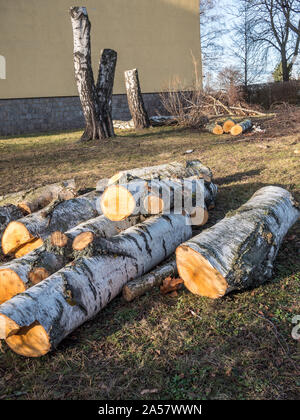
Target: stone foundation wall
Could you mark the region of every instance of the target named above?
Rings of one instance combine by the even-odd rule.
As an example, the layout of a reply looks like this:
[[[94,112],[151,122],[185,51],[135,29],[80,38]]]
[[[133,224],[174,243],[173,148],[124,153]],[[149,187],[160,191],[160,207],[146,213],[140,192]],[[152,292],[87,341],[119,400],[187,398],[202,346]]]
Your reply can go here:
[[[51,97],[47,98],[6,99],[0,99],[0,136],[9,136],[35,133],[50,132],[81,129],[84,127],[84,119],[80,103],[79,97]],[[127,95],[113,95],[113,119],[126,121],[131,119],[127,101]],[[146,108],[150,116],[156,115],[156,109],[163,113],[163,108],[158,93],[147,93],[143,95]]]

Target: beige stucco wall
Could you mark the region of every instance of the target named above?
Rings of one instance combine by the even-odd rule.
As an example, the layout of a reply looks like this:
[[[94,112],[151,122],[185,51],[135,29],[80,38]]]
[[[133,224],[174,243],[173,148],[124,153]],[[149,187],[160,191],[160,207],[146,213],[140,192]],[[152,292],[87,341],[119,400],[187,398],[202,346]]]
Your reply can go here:
[[[194,77],[190,51],[200,58],[198,0],[86,0],[81,4],[68,0],[0,0],[0,54],[6,58],[6,80],[0,80],[0,98],[15,98],[77,95],[74,78],[72,52],[73,46],[72,31],[68,10],[72,5],[86,5],[92,26],[92,33],[91,37],[94,74],[97,73],[99,55],[102,48],[112,48],[118,51],[118,61],[114,93],[124,93],[124,71],[135,67],[139,69],[143,92],[157,92],[176,74],[189,85]]]

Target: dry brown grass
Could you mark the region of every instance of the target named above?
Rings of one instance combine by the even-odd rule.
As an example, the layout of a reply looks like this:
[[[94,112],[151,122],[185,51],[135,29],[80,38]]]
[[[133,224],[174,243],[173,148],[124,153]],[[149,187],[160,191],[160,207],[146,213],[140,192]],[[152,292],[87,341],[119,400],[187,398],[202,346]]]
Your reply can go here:
[[[0,355],[0,399],[191,399],[294,399],[299,397],[299,344],[291,337],[292,317],[300,312],[299,300],[300,286],[299,239],[300,227],[298,223],[289,233],[279,252],[272,281],[256,289],[231,295],[219,300],[199,298],[182,289],[176,298],[162,295],[157,288],[129,305],[118,297],[93,320],[89,321],[64,340],[56,351],[39,359],[27,359],[13,354],[4,343]],[[184,150],[196,149],[191,158],[199,158],[212,169],[219,187],[217,206],[211,214],[210,225],[247,200],[261,186],[275,184],[288,188],[300,201],[299,155],[293,154],[300,142],[299,135],[286,131],[283,137],[269,137],[270,131],[264,134],[234,138],[226,135],[220,136],[169,127],[153,129],[136,133],[120,133],[116,139],[102,143],[77,144],[81,133],[74,133],[1,140],[1,193],[75,176],[82,186],[94,187],[99,178],[111,175],[121,169],[185,159]],[[158,390],[153,394],[144,393],[146,389]]]

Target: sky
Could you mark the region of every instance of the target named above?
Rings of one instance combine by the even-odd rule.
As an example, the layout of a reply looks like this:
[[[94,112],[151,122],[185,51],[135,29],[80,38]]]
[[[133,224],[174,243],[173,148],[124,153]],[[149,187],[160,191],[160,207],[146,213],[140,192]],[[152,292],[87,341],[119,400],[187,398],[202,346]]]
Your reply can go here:
[[[220,45],[223,47],[223,51],[222,60],[218,60],[219,62],[222,61],[220,68],[227,66],[233,65],[234,66],[239,64],[238,62],[230,52],[232,50],[233,34],[230,29],[232,24],[233,18],[230,9],[236,9],[239,0],[217,0],[217,10],[212,12],[221,15],[221,21],[217,24],[212,24],[209,28],[209,30],[216,28],[222,28],[225,32],[219,40]],[[272,77],[272,73],[279,60],[275,53],[271,52],[269,56],[266,64],[265,71],[257,81],[258,82],[264,82],[271,81]],[[220,69],[208,69],[204,67],[204,75],[208,72],[212,73],[214,79],[216,75]],[[299,74],[300,70],[300,56],[299,56],[295,65],[295,73]]]

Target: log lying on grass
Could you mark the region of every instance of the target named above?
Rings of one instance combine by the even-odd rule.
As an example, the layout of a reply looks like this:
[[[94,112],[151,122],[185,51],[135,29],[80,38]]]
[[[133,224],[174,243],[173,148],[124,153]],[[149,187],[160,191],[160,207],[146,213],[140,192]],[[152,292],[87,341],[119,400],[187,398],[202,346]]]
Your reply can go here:
[[[237,136],[251,129],[252,127],[252,121],[248,119],[247,119],[233,126],[230,131],[231,135]]]
[[[270,186],[258,190],[251,199],[232,214],[177,248],[176,252],[178,272],[185,285],[192,293],[213,298],[218,298],[234,290],[241,290],[261,284],[272,276],[273,268],[273,263],[281,243],[288,230],[299,218],[300,212],[290,193],[281,187]]]
[[[4,264],[0,267],[0,304],[45,279],[62,268],[69,262],[74,259],[77,253],[90,245],[98,237],[109,238],[134,225],[141,221],[140,217],[133,217],[120,222],[113,222],[102,216],[89,220],[64,233],[57,231],[52,233],[48,239],[44,242],[44,246],[34,250],[21,258],[16,259],[8,263]]]
[[[2,238],[2,249],[4,254],[12,254],[29,242],[39,238],[43,239],[48,236],[53,232],[58,230],[64,232],[87,220],[95,217],[102,213],[99,205],[98,207],[98,200],[102,193],[94,191],[80,197],[52,204],[45,208],[35,213],[26,216],[16,221],[9,223],[4,232]]]
[[[184,211],[189,215],[198,214],[197,220],[200,221],[194,224],[202,224],[206,223],[208,216],[207,207],[213,206],[217,190],[216,186],[212,183],[206,183],[202,180],[194,180],[186,179],[184,180],[152,180],[148,182],[143,180],[133,181],[127,184],[109,186],[102,195],[101,202],[101,208],[104,215],[111,220],[122,220],[131,215],[142,214],[150,215],[162,213],[166,214],[174,209],[177,214]]]
[[[117,173],[112,177],[108,180],[108,185],[125,184],[135,179],[143,179],[147,180],[156,179],[174,179],[187,178],[193,176],[196,178],[203,178],[205,181],[210,182],[212,181],[212,171],[198,160],[192,160],[185,163],[173,162],[169,164],[164,164],[156,166],[140,168],[137,168],[125,171],[121,171]]]
[[[231,129],[236,125],[236,121],[234,121],[234,120],[230,118],[226,120],[223,124],[223,129],[224,133],[230,133]]]
[[[129,280],[144,274],[172,254],[178,245],[191,237],[192,231],[184,215],[172,215],[152,218],[141,224],[131,228],[111,239],[104,239],[98,255],[91,258],[83,258],[68,266],[21,294],[14,297],[0,306],[0,338],[5,339],[9,347],[18,354],[31,357],[39,357],[54,349],[66,336],[83,323],[93,317],[115,297],[119,294],[123,287]]]
[[[13,204],[23,209],[24,213],[23,215],[35,212],[45,207],[53,201],[58,199],[61,200],[67,200],[75,197],[76,193],[75,190],[76,186],[74,178],[66,181],[59,183],[52,184],[13,193],[4,196],[0,196],[0,204],[1,206],[9,204]]]
[[[168,277],[174,277],[178,275],[177,267],[175,258],[170,259],[149,273],[146,274],[129,282],[123,287],[122,294],[124,299],[129,302],[142,295],[153,288],[161,285],[164,279]]]
[[[211,133],[216,135],[220,135],[224,133],[223,128],[223,127],[215,122],[208,124],[205,126],[205,130]]]

